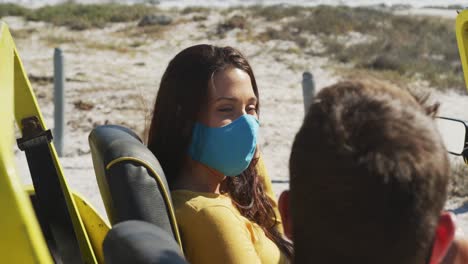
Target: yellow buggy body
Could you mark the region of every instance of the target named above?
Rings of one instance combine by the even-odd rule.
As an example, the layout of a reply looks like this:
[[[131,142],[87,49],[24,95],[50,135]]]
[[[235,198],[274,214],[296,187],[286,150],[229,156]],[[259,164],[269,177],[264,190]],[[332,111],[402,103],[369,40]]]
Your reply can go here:
[[[15,137],[15,124],[22,130],[22,120],[31,117],[36,117],[39,124],[46,130],[45,124],[34,94],[8,27],[5,23],[0,23],[0,118],[2,125],[0,132],[0,210],[2,217],[0,217],[0,227],[2,234],[0,241],[0,263],[52,263],[52,259],[34,210],[30,200],[31,195],[34,195],[34,189],[24,187],[17,173],[14,151]],[[103,262],[102,247],[102,242],[110,227],[83,198],[76,194],[71,192],[66,181],[53,144],[49,143],[49,148],[60,186],[59,192],[62,192],[74,230],[81,255],[81,261],[85,263],[94,263]],[[41,175],[41,177],[49,177],[49,175]]]

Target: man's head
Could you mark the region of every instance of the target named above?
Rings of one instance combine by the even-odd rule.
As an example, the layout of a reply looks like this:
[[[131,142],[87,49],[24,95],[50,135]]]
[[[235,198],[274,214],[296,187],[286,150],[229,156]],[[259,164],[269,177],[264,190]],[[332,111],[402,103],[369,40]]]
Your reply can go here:
[[[290,200],[296,263],[429,263],[429,258],[441,258],[432,254],[433,248],[444,253],[453,235],[453,224],[447,215],[440,217],[446,197],[449,168],[449,162],[444,146],[433,121],[436,107],[425,107],[406,91],[380,83],[362,82],[342,82],[321,90],[314,99],[302,126],[295,139],[290,159],[290,194],[283,194],[280,204],[283,214],[286,232],[290,229],[288,212],[284,213],[289,195]],[[432,246],[435,240],[442,241],[442,245]]]

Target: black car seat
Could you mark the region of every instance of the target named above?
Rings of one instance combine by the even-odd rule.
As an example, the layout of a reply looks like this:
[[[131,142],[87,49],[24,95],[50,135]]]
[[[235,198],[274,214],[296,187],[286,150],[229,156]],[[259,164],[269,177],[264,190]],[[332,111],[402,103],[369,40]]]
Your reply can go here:
[[[121,126],[109,125],[95,127],[90,134],[89,141],[97,181],[109,220],[112,226],[127,220],[139,220],[153,224],[165,231],[176,241],[182,250],[182,246],[173,208],[168,185],[163,171],[158,161],[151,151],[144,145],[139,137],[131,130]]]
[[[129,263],[138,264],[151,264],[155,263],[162,264],[186,264],[187,262],[184,258],[176,241],[166,232],[157,226],[146,222],[134,220],[129,220],[117,224],[110,230],[105,239],[103,245],[104,259],[106,264],[125,264]]]

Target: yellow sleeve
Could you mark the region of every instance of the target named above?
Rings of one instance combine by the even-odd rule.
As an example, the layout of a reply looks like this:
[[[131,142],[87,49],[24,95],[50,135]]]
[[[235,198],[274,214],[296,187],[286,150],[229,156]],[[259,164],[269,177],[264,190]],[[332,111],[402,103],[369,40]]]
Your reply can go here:
[[[277,230],[282,234],[283,234],[283,230],[281,218],[278,207],[276,197],[273,191],[271,179],[269,177],[262,156],[260,155],[259,159],[256,166],[258,176],[259,176],[264,185],[266,194],[270,199],[272,203],[273,209],[275,213],[277,221],[279,224]]]
[[[251,235],[245,222],[241,220],[228,208],[224,206],[215,206],[202,209],[202,210],[183,217],[184,221],[179,223],[181,227],[184,250],[187,260],[192,264],[217,263],[261,263],[260,259],[253,244]]]

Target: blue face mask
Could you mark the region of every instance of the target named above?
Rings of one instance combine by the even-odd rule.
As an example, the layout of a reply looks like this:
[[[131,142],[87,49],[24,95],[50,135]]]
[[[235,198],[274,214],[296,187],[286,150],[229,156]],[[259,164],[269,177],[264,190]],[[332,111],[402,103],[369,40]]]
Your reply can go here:
[[[214,128],[206,126],[197,122],[194,127],[192,135],[192,141],[188,151],[191,158],[220,172],[227,176],[236,176],[242,173],[249,165],[255,153],[257,141],[257,134],[259,127],[259,122],[254,116],[245,114],[226,126]]]

